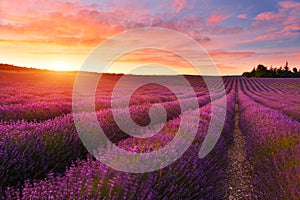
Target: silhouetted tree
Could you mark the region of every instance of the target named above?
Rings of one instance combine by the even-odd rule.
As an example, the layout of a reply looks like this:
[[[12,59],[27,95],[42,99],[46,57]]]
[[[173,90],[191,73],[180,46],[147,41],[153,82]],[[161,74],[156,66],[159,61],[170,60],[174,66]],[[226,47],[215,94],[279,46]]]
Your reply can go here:
[[[286,65],[285,65],[284,69],[287,73],[289,71],[288,62],[286,60]]]
[[[293,70],[293,76],[296,77],[300,77],[300,71],[299,69],[299,73],[296,67],[295,67],[291,70]]]
[[[295,68],[294,66],[293,71],[295,74],[299,72],[298,71],[296,67]]]
[[[251,73],[249,72],[245,72],[241,75],[248,78],[251,77]]]
[[[243,76],[248,77],[266,77],[281,78],[285,78],[300,77],[300,70],[298,73],[296,67],[294,67],[291,72],[288,65],[288,63],[287,61],[283,69],[281,66],[278,68],[271,66],[268,70],[268,68],[261,64],[259,64],[256,68],[254,67],[251,72],[245,72],[241,75]]]

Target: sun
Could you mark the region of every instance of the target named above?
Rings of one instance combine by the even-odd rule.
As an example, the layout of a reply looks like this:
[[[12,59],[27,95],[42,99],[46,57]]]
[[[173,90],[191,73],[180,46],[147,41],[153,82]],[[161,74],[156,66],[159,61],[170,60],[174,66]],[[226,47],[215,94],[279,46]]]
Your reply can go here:
[[[61,61],[57,62],[53,63],[54,64],[50,67],[49,68],[50,70],[61,71],[69,71],[70,69],[70,65],[69,67],[68,63]]]

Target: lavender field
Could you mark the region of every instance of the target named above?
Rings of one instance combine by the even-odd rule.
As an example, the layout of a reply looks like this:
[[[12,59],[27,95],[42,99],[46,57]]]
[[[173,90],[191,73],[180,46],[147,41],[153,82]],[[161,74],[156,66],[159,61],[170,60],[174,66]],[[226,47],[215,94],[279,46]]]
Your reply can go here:
[[[152,76],[153,80],[163,78],[180,90],[179,97],[166,87],[155,84],[147,84],[137,89],[131,97],[128,109],[122,97],[115,99],[116,113],[122,117],[125,110],[129,109],[132,120],[140,126],[152,125],[145,132],[158,133],[149,138],[136,138],[125,133],[114,120],[111,104],[111,98],[115,85],[122,76],[118,75],[106,74],[102,76],[95,94],[95,109],[99,124],[109,139],[117,146],[127,151],[148,153],[166,146],[175,136],[180,126],[186,133],[193,129],[187,124],[180,124],[183,115],[188,114],[188,121],[198,120],[197,134],[192,144],[180,158],[171,164],[156,171],[144,173],[129,173],[116,170],[105,165],[90,155],[77,133],[72,111],[72,95],[76,72],[27,72],[1,71],[0,79],[0,199],[299,199],[300,192],[300,78],[258,78],[224,77],[219,81],[211,77],[213,91],[209,92],[203,78],[195,76],[185,76],[193,89],[200,108],[192,111],[189,107],[181,108],[178,100],[180,96],[188,106],[192,101],[192,97],[185,92],[185,88],[176,82],[176,78],[169,76]],[[212,114],[212,103],[217,103],[226,100],[226,106],[220,104],[219,109],[226,109],[226,117],[221,135],[213,149],[208,155],[200,159],[198,153],[208,130]],[[161,104],[166,111],[166,122],[160,130],[160,120],[150,120],[149,112],[153,104]],[[122,86],[122,92],[126,93],[139,77],[133,76],[130,82]],[[91,113],[82,110],[82,120],[88,121]],[[219,87],[222,83],[225,87],[225,97]],[[123,121],[126,125],[128,119],[124,117]],[[96,76],[87,72],[86,76]],[[82,96],[82,105],[86,101]]]

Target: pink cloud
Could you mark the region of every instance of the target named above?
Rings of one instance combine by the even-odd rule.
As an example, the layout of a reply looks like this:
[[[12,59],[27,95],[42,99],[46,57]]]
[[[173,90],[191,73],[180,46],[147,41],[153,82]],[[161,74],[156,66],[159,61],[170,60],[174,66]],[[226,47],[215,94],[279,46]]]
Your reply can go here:
[[[284,27],[282,31],[285,31],[283,32],[288,31],[300,31],[300,24],[296,24],[292,25],[289,25],[285,27]]]
[[[300,53],[294,53],[293,56],[298,59],[300,60]],[[300,66],[299,65],[299,67],[300,67]]]
[[[254,41],[259,41],[270,40],[274,39],[279,36],[281,35],[278,33],[269,33],[264,35],[258,36],[257,37],[252,40]]]
[[[282,15],[272,12],[264,12],[259,14],[253,19],[258,20],[272,20],[282,17]]]
[[[278,3],[279,7],[280,8],[276,11],[270,12],[263,12],[258,14],[258,15],[253,19],[257,21],[252,24],[255,25],[265,25],[263,24],[264,22],[262,21],[271,21],[277,24],[285,23],[283,24],[285,24],[297,22],[300,10],[300,2],[288,1],[283,1]]]
[[[300,26],[298,25],[288,25],[286,26],[285,26],[279,30],[271,31],[269,31],[253,38],[249,39],[243,41],[243,43],[247,43],[264,41],[277,40],[277,43],[282,43],[286,40],[290,40],[295,39],[298,37],[299,37]]]
[[[237,18],[242,19],[247,19],[247,14],[239,14],[237,17]]]
[[[300,2],[288,1],[281,1],[283,2],[279,2],[279,6],[280,6],[285,9],[288,9],[298,7],[300,6]]]
[[[164,16],[160,17],[156,16],[153,21],[153,26],[155,26],[173,29],[181,32],[191,37],[197,41],[201,43],[207,43],[207,42],[211,43],[211,38],[207,35],[224,35],[235,34],[239,33],[244,29],[241,27],[235,26],[233,27],[221,26],[217,24],[208,24],[207,22],[202,16],[198,15],[187,15],[185,16],[181,16],[180,20],[179,21],[177,17],[168,16]]]
[[[218,24],[218,23],[227,19],[231,16],[230,15],[222,14],[214,14],[210,16],[207,21],[209,25],[210,24],[213,25]]]
[[[288,40],[292,40],[299,37],[299,33],[300,27],[299,23],[300,11],[300,3],[292,1],[283,1],[278,3],[279,9],[272,12],[263,12],[258,14],[254,19],[255,20],[251,25],[260,31],[260,35],[256,35],[254,38],[246,40],[245,43],[261,41],[269,41],[271,40],[283,43],[283,42]]]
[[[184,8],[186,4],[186,0],[174,0],[173,5],[173,7],[176,11],[178,13]]]
[[[230,51],[217,50],[213,50],[208,52],[211,57],[217,60],[220,59],[233,59],[246,58],[251,57],[255,55],[255,52],[238,51],[228,52]]]

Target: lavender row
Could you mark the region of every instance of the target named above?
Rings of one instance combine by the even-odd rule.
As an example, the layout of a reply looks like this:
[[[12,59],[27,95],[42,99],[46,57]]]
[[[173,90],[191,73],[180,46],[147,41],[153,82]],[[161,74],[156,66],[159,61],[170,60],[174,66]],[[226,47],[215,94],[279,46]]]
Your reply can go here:
[[[284,113],[298,121],[300,121],[300,115],[299,98],[299,94],[292,94],[294,95],[289,94],[289,98],[280,98],[281,94],[275,93],[271,93],[268,95],[265,94],[267,93],[251,91],[254,90],[248,85],[248,81],[244,80],[243,80],[242,84],[243,84],[245,88],[244,91],[249,97],[253,99],[259,103],[261,103],[269,107],[280,111]]]
[[[22,191],[22,199],[54,198],[57,199],[133,199],[172,199],[176,198],[187,199],[220,199],[224,197],[223,181],[225,177],[225,171],[227,159],[226,155],[228,144],[223,134],[215,147],[204,159],[198,159],[198,153],[199,147],[203,140],[209,124],[210,114],[210,104],[197,111],[188,111],[190,114],[191,121],[195,118],[199,118],[199,110],[201,121],[196,139],[184,155],[172,164],[159,171],[149,173],[137,174],[131,174],[117,171],[107,167],[91,158],[86,161],[82,160],[77,161],[66,173],[64,177],[54,176],[51,172],[45,180],[35,181],[31,183],[27,181]],[[230,132],[233,126],[234,106],[235,99],[234,95],[228,95],[227,100],[228,104],[227,108],[228,114],[226,120],[225,132]],[[168,130],[176,129],[176,127],[180,121],[180,117],[168,122],[168,129],[157,136],[156,141],[157,145],[161,146],[170,139]],[[20,192],[13,189],[9,189],[5,192],[8,198],[20,198]],[[119,143],[120,146],[124,145],[128,147],[137,145],[135,140],[131,139]],[[139,144],[139,148],[145,149],[145,143]],[[187,124],[185,130],[190,130]],[[154,142],[150,138],[150,143]]]
[[[299,105],[300,103],[299,94],[295,93],[283,93],[285,94],[272,92],[261,91],[257,92],[253,91],[248,91],[255,95],[259,96],[264,97],[269,100],[275,100],[283,103],[287,103],[291,104],[291,106]],[[276,96],[276,98],[273,97]],[[290,96],[293,95],[292,97]]]
[[[299,97],[300,96],[292,95],[288,95],[290,96],[288,100],[286,97],[285,99],[281,99],[277,98],[275,99],[270,97],[268,99],[266,95],[259,95],[246,91],[248,92],[246,92],[249,97],[253,99],[257,102],[265,105],[273,109],[279,110],[281,112],[285,114],[298,121],[300,121],[300,103],[292,103],[291,100],[289,100],[292,98],[298,99]],[[276,97],[279,96],[281,96],[276,94]]]
[[[69,167],[73,160],[84,157],[87,153],[79,138],[76,133],[75,127],[70,116],[63,116],[54,120],[50,120],[40,123],[17,122],[12,124],[0,124],[0,136],[1,140],[0,145],[0,194],[4,191],[7,186],[21,187],[24,183],[24,180],[29,179],[29,180],[42,178],[51,171],[55,173],[62,173],[68,165]]]
[[[0,119],[8,121],[13,120],[39,121],[50,119],[54,118],[60,115],[67,114],[72,112],[72,104],[69,102],[32,102],[34,103],[11,105],[13,106],[0,106]],[[162,98],[158,99],[158,96],[154,99],[143,97],[143,99],[139,98],[140,99],[134,99],[129,103],[132,105],[138,105],[145,104],[145,107],[149,107],[155,103],[164,103],[167,105],[169,101],[171,105],[173,103],[178,101],[173,98]],[[106,109],[110,108],[111,101],[110,103],[109,98],[104,99],[100,99],[95,102],[96,110]],[[210,98],[209,94],[206,94],[202,92],[195,93],[197,94],[199,101],[199,106],[201,106],[205,103],[208,103]],[[126,106],[123,99],[119,99],[117,102],[117,107],[122,108]],[[216,94],[214,95],[218,97],[220,95]],[[85,103],[83,100],[82,102],[83,106]],[[140,102],[145,99],[147,101]],[[189,102],[189,99],[184,100]]]
[[[22,121],[14,122],[2,122],[0,125],[1,151],[1,169],[0,176],[2,189],[10,185],[14,185],[18,186],[22,185],[25,179],[41,178],[51,170],[58,172],[62,171],[70,164],[72,160],[85,156],[86,152],[77,135],[71,113],[54,119],[38,123]],[[128,135],[122,131],[114,121],[111,110],[107,109],[96,112],[102,128],[112,142],[117,142],[128,137]],[[132,106],[130,114],[138,124],[148,124],[150,119],[147,110],[150,107],[140,106]],[[178,102],[168,102],[163,104],[166,109],[168,120],[176,118],[181,112]],[[210,102],[206,96],[205,98],[199,98],[199,103],[206,104]],[[120,109],[118,114],[122,115],[122,109]],[[43,155],[47,155],[45,159]],[[125,122],[128,119],[124,118]]]
[[[65,99],[58,99],[55,100],[51,99],[48,101],[43,100],[35,101],[33,99],[31,103],[22,104],[23,103],[12,105],[0,105],[0,120],[8,120],[6,121],[15,120],[40,121],[50,119],[58,116],[63,114],[67,114],[72,112],[72,105],[71,101],[61,101]],[[171,96],[167,98],[162,95],[158,95],[154,97],[148,95],[144,95],[137,98],[131,98],[130,105],[150,104],[166,102],[171,101],[175,101],[176,99],[175,97]],[[111,107],[111,102],[109,96],[100,96],[97,98],[96,96],[95,106],[96,110],[106,109]],[[116,99],[118,107],[121,108],[126,106],[123,99]],[[202,92],[195,93],[200,97],[209,95]],[[82,102],[83,105],[87,102],[83,99]]]
[[[299,177],[295,176],[295,174],[299,174],[300,148],[300,141],[299,137],[300,129],[300,123],[292,119],[278,111],[267,107],[254,101],[250,98],[240,89],[238,99],[241,110],[240,125],[242,130],[246,136],[248,160],[252,163],[254,170],[253,175],[256,188],[261,191],[263,195],[261,198],[266,199],[297,199],[300,195],[299,191],[300,185]]]
[[[277,78],[279,79],[265,78],[264,79],[258,78],[253,78],[249,79],[244,79],[253,91],[257,91],[259,92],[264,91],[277,93],[282,94],[298,93],[299,91],[298,92],[300,81],[300,80],[296,78],[283,79]]]
[[[152,150],[161,148],[166,145],[172,140],[176,133],[180,124],[180,116],[179,116],[172,120],[168,121],[168,123],[160,130],[160,124],[156,124],[154,127],[149,127],[146,131],[153,135],[155,135],[151,133],[157,133],[156,135],[146,139],[131,137],[123,140],[118,143],[119,146],[127,150],[137,152],[148,152]],[[227,119],[223,127],[223,131],[227,133],[226,138],[233,128],[231,122],[234,117],[234,113],[232,113],[235,97],[234,91],[226,96],[227,101],[227,111],[226,115]],[[207,122],[210,122],[211,118],[211,104],[207,104],[199,109],[200,116],[197,115],[199,111],[187,111],[192,119],[193,118],[200,117],[200,121],[204,122],[207,125]],[[225,108],[221,105],[222,101],[221,99],[214,102],[218,110],[215,112],[222,112],[220,111]],[[205,127],[200,133],[206,132],[207,126],[202,126]],[[189,124],[183,124],[183,126],[187,126],[184,130],[188,129]],[[200,134],[202,138],[204,136]]]
[[[64,81],[64,77],[59,77],[58,84],[53,84],[52,82],[48,82],[49,77],[41,77],[32,75],[28,75],[28,77],[22,77],[22,83],[19,76],[11,77],[11,80],[4,79],[0,81],[2,83],[0,98],[0,120],[17,120],[38,121],[51,119],[60,115],[70,113],[72,112],[72,90],[74,74],[72,75],[68,75],[66,84],[62,84]],[[170,91],[166,90],[162,91],[154,90],[149,90],[149,88],[141,88],[130,101],[130,105],[150,104],[174,101],[176,98]],[[111,95],[115,82],[120,77],[113,77],[112,80],[104,78],[104,82],[100,84],[101,87],[97,89],[95,105],[96,110],[110,108],[111,104]],[[195,81],[193,87],[196,92],[197,97],[205,96],[209,95],[204,80],[192,80],[196,77],[188,77],[187,79],[192,82]],[[213,91],[209,91],[213,93],[218,93],[223,83],[222,81],[215,81],[212,85]],[[124,105],[124,99],[120,98],[116,100],[119,108],[125,107],[128,105]],[[179,98],[190,98],[191,96],[183,91]],[[176,84],[176,77],[169,80],[172,81]],[[226,87],[226,92],[230,91],[232,87]],[[33,81],[37,81],[39,87],[33,84]],[[223,84],[227,85],[227,79],[225,79]],[[85,99],[83,99],[81,104],[85,104]],[[126,88],[122,91],[126,93]]]

